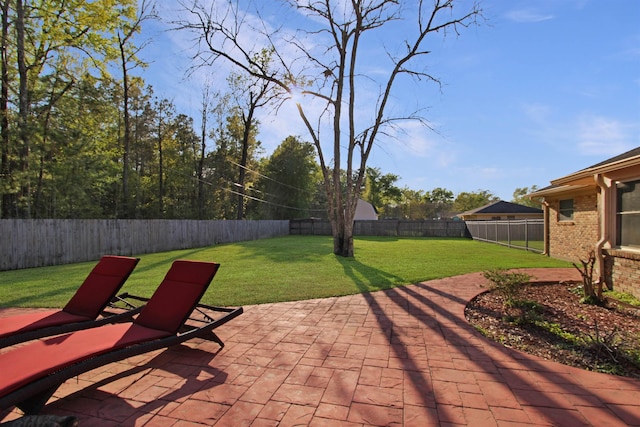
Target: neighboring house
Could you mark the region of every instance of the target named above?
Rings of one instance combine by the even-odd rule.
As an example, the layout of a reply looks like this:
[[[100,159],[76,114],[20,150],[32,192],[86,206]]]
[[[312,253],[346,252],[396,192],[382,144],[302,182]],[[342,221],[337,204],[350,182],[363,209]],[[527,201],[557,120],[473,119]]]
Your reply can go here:
[[[377,220],[378,216],[377,212],[375,208],[372,204],[361,199],[358,199],[354,216],[354,220]]]
[[[640,147],[561,178],[552,181],[550,186],[531,193],[529,197],[542,199],[545,216],[545,253],[550,256],[571,261],[580,265],[579,259],[588,259],[590,251],[594,251],[596,258],[596,271],[594,278],[605,282],[608,287],[640,297]]]
[[[500,200],[478,208],[461,213],[456,216],[466,221],[481,220],[510,220],[533,219],[543,219],[543,211],[540,209],[504,201]]]

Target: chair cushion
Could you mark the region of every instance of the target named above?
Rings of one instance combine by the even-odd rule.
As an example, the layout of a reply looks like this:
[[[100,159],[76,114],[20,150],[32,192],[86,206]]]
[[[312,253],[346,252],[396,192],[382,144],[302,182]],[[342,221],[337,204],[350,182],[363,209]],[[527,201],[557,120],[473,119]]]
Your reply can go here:
[[[134,323],[150,328],[162,330],[175,334],[188,318],[207,288],[217,271],[219,264],[215,263],[179,260],[174,262],[161,283]]]
[[[26,332],[43,328],[93,320],[94,319],[69,313],[59,310],[47,310],[36,312],[23,314],[0,319],[0,337],[8,336],[13,334]]]
[[[114,256],[103,256],[93,269],[73,296],[63,309],[63,311],[92,319],[98,318],[98,316],[122,286],[133,270],[138,262],[137,258]]]
[[[44,377],[64,367],[114,350],[138,343],[165,337],[170,335],[163,331],[155,330],[129,323],[106,325],[96,329],[87,329],[34,342],[11,350],[0,355],[0,397],[5,395],[33,381]]]

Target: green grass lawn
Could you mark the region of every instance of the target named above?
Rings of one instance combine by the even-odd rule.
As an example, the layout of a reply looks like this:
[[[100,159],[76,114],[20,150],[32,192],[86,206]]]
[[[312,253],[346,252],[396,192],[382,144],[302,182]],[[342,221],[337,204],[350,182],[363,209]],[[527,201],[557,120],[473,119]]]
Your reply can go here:
[[[500,243],[508,246],[510,244],[513,246],[518,246],[523,248],[527,247],[533,249],[539,250],[541,253],[544,249],[544,241],[535,241],[515,240],[508,241],[504,240],[499,242]]]
[[[332,238],[323,236],[288,236],[282,237],[193,249],[141,255],[141,261],[122,289],[136,295],[150,296],[164,276],[172,261],[179,259],[214,261],[222,265],[202,301],[211,305],[234,306],[335,296],[380,290],[427,280],[498,268],[551,267],[570,267],[569,263],[526,251],[466,239],[444,238],[398,238],[360,237],[355,240],[355,257],[349,259],[332,255]],[[0,272],[0,307],[60,307],[65,304],[96,262]]]

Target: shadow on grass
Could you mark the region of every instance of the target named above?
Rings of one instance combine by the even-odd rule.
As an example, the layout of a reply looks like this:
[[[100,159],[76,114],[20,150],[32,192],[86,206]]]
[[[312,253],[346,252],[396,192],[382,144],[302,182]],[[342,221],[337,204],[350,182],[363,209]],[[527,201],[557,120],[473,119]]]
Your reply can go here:
[[[386,272],[375,267],[363,264],[355,258],[347,258],[335,255],[336,259],[343,269],[346,276],[351,279],[361,293],[374,291],[391,288],[404,279],[400,276]]]
[[[39,287],[38,298],[44,298],[59,297],[68,295],[68,300],[80,286],[82,281],[79,282],[55,288],[47,287],[46,290],[42,291],[43,287]],[[21,307],[35,299],[31,295],[11,298],[11,291],[7,289],[6,291],[0,291],[0,307]],[[11,284],[4,284],[0,286],[11,286]],[[65,301],[62,305],[66,304],[66,301]]]

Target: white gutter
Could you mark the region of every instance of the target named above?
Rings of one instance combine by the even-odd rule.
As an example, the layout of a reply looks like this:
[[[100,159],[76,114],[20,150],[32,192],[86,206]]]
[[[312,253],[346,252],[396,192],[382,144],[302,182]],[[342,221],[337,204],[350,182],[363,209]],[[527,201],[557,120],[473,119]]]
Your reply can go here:
[[[564,193],[568,191],[578,191],[589,188],[589,185],[564,185],[551,188],[539,190],[536,191],[527,195],[526,196],[530,199],[538,198],[539,197],[552,196],[556,194],[560,194]]]
[[[549,235],[550,222],[549,219],[549,204],[543,197],[541,200],[541,204],[543,207],[543,226],[544,232],[543,239],[543,255],[550,255],[549,246],[550,246],[548,237]]]
[[[595,246],[596,261],[597,261],[599,276],[598,283],[606,283],[605,274],[605,266],[603,248],[606,243],[610,241],[609,236],[609,211],[607,202],[609,198],[609,190],[611,186],[611,179],[605,177],[599,173],[595,173],[594,178],[596,183],[600,189],[600,199],[597,204],[598,210],[599,228],[598,232],[599,238]]]
[[[585,169],[555,180],[550,181],[554,185],[563,185],[582,178],[587,178],[590,176],[596,176],[621,169],[640,164],[640,156],[635,156],[633,157],[602,165],[598,167],[593,167]]]

